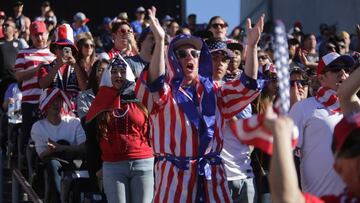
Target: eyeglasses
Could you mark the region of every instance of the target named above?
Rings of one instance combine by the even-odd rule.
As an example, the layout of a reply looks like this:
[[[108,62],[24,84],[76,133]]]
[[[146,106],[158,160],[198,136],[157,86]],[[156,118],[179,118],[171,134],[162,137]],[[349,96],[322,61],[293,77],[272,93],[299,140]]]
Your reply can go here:
[[[268,57],[264,55],[260,55],[262,56],[258,56],[258,60],[264,60],[268,59]]]
[[[83,47],[88,48],[93,48],[96,46],[93,44],[85,43],[83,46]]]
[[[215,29],[219,27],[222,28],[223,28],[227,27],[227,24],[221,23],[215,23],[210,26]]]
[[[345,73],[349,73],[350,72],[350,68],[342,66],[330,66],[326,68],[325,72],[338,73],[343,70],[344,70]]]
[[[130,29],[120,29],[120,33],[124,34],[126,33],[130,33],[134,32]]]
[[[293,87],[295,86],[295,83],[300,84],[303,86],[305,86],[309,85],[309,81],[305,80],[290,80],[290,86]]]
[[[194,58],[199,58],[200,54],[200,51],[198,50],[193,50],[189,51],[182,49],[178,50],[176,52],[179,58],[182,59],[186,58],[189,54],[190,51],[191,56]]]

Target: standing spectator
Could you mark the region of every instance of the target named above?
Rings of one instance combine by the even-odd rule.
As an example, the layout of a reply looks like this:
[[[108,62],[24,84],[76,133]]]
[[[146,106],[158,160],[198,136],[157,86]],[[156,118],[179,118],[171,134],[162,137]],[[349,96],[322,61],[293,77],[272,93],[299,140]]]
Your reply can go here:
[[[74,37],[75,39],[77,35],[81,33],[86,32],[90,33],[90,31],[87,25],[86,25],[90,20],[90,19],[86,17],[84,13],[80,12],[79,12],[75,14],[73,18],[73,23],[72,25]]]
[[[351,39],[349,33],[345,31],[341,31],[343,32],[340,32],[339,38],[344,42],[345,48],[345,54],[351,54],[350,46],[351,42]]]
[[[104,51],[106,52],[110,51],[113,46],[112,31],[111,33],[112,27],[112,21],[109,17],[105,17],[103,20],[103,25],[101,30],[100,31],[100,40],[102,44]]]
[[[136,95],[146,105],[150,113],[151,134],[153,150],[157,160],[155,167],[155,191],[154,202],[172,202],[177,200],[181,202],[231,202],[229,192],[225,180],[225,171],[220,156],[223,140],[223,129],[226,119],[231,118],[258,95],[257,74],[256,48],[263,26],[264,15],[253,29],[251,25],[251,20],[247,21],[249,45],[245,72],[239,80],[219,84],[212,82],[212,71],[211,56],[207,47],[201,39],[193,36],[180,35],[171,41],[167,53],[169,67],[165,67],[165,33],[155,16],[156,8],[152,7],[149,11],[150,25],[155,38],[155,46],[153,56],[148,71],[143,72],[142,78],[137,80]]]
[[[39,99],[42,92],[38,83],[38,78],[36,74],[39,68],[42,63],[49,63],[54,60],[54,56],[46,46],[46,43],[48,36],[45,23],[41,21],[34,21],[30,26],[30,37],[32,41],[32,47],[26,49],[20,50],[16,57],[15,68],[15,76],[18,82],[22,83],[21,89],[22,95],[22,100],[21,109],[23,120],[23,130],[22,135],[20,138],[20,145],[22,150],[24,150],[25,146],[28,142],[32,125],[38,120],[38,115],[37,111],[38,107]],[[30,161],[28,159],[29,178],[33,175],[31,170]],[[19,156],[23,156],[23,151],[19,152]]]
[[[218,16],[213,16],[209,21],[207,28],[212,34],[213,35],[212,38],[219,40],[226,41],[227,38],[226,37],[228,26],[227,22],[225,22],[225,21],[222,17]]]
[[[46,25],[49,35],[48,41],[47,44],[50,45],[52,41],[53,41],[55,37],[54,36],[55,29],[57,26],[57,19],[53,10],[49,10],[45,15],[45,21],[44,21]]]
[[[243,70],[242,58],[243,50],[243,46],[239,43],[235,41],[232,41],[227,44],[227,48],[231,50],[233,53],[234,54],[230,61],[229,65],[226,71],[225,80],[232,80],[239,77],[241,74]]]
[[[318,64],[319,58],[316,48],[317,43],[316,42],[316,38],[314,34],[305,34],[303,38],[303,48],[300,53],[299,51],[300,57],[300,59],[302,63],[305,67],[307,69],[309,68],[316,69],[316,68]]]
[[[161,24],[162,22],[162,26],[164,30],[168,30],[167,29],[169,25],[174,19],[174,18],[169,15],[165,15],[164,19],[163,17]]]
[[[144,7],[138,7],[135,13],[135,16],[136,20],[131,22],[131,27],[135,34],[136,35],[141,33],[143,28],[143,25],[145,17],[145,11]]]
[[[87,76],[89,76],[94,62],[95,62],[95,46],[93,38],[92,38],[85,36],[84,36],[76,42],[77,47],[79,51],[77,58],[77,62],[80,68],[84,70],[85,71]]]
[[[74,40],[73,36],[72,29],[69,24],[61,24],[56,30],[56,37],[55,41],[51,43],[50,50],[56,55],[56,59],[51,62],[50,64],[46,64],[40,68],[38,72],[39,80],[39,84],[41,88],[57,87],[62,90],[70,97],[71,101],[75,104],[77,95],[80,90],[85,90],[87,86],[87,76],[85,70],[80,67],[77,63],[76,58],[78,55],[78,50],[74,44]]]
[[[336,91],[341,83],[345,81],[348,77],[349,69],[354,63],[353,59],[347,55],[342,55],[332,52],[322,57],[317,68],[317,73],[321,86],[314,97],[307,98],[294,104],[291,109],[289,115],[299,129],[299,140],[297,145],[300,150],[300,165],[301,183],[303,191],[309,193],[319,196],[330,194],[339,194],[344,188],[344,184],[340,178],[332,168],[334,161],[331,151],[331,145],[332,137],[336,123],[340,121],[343,116],[341,112]]]
[[[104,189],[107,199],[110,203],[119,203],[134,202],[145,203],[152,202],[154,187],[154,178],[153,174],[154,160],[148,140],[149,127],[148,118],[148,113],[144,106],[136,99],[134,89],[135,88],[134,77],[130,68],[119,54],[104,72],[101,79],[100,88],[92,104],[86,117],[88,138],[87,145],[89,161],[93,175],[95,171],[102,170],[103,183]]]
[[[115,57],[116,55],[120,55],[124,57],[127,56],[132,56],[137,54],[138,53],[138,49],[136,43],[133,31],[131,28],[130,24],[126,22],[114,22],[112,26],[112,35],[114,43],[114,45],[112,49],[108,52],[107,51],[110,60],[111,59]]]
[[[18,40],[14,38],[16,30],[15,23],[11,20],[7,19],[3,25],[4,30],[4,36],[0,41],[0,81],[6,78],[10,77],[14,78],[14,68],[16,57],[18,53],[19,50],[22,49],[21,44]]]
[[[148,27],[143,30],[138,39],[138,46],[140,50],[139,54],[132,56],[125,57],[125,60],[129,65],[133,72],[135,76],[135,78],[139,78],[141,73],[145,67],[149,64],[152,56],[155,42],[153,33],[152,33],[150,28]]]
[[[85,118],[92,103],[96,96],[98,92],[100,82],[103,71],[108,67],[109,63],[109,61],[105,59],[100,59],[96,61],[95,62],[90,73],[88,82],[88,86],[86,90],[80,92],[77,99],[77,112],[80,119],[81,119]]]
[[[24,5],[22,1],[15,1],[15,3],[13,7],[14,12],[14,16],[16,27],[19,33],[19,38],[23,38],[27,43],[29,40],[30,30],[29,30],[31,22],[29,18],[24,15],[23,12]]]
[[[5,22],[6,16],[5,12],[4,11],[0,11],[0,39],[4,37],[3,30],[3,23]]]
[[[171,39],[175,37],[176,35],[176,33],[179,29],[179,25],[176,21],[172,20],[174,21],[171,21],[167,27],[167,33],[170,37]]]
[[[301,69],[297,68],[293,68],[295,69],[290,69],[290,107],[295,103],[302,100],[306,99],[308,97],[309,89],[309,80],[307,74],[306,76],[306,72]]]
[[[47,12],[49,12],[51,9],[50,2],[48,1],[44,1],[41,5],[40,9],[41,11],[41,15],[35,18],[35,20],[44,21],[46,20],[46,16]]]

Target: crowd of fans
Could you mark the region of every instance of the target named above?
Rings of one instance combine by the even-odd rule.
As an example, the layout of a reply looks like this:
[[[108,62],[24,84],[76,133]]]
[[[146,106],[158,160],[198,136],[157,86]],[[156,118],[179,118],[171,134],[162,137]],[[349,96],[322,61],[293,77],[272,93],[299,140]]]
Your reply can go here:
[[[360,102],[356,94],[360,88],[359,52],[360,48],[360,25],[354,26],[355,34],[348,31],[338,31],[335,26],[320,24],[320,33],[304,33],[302,22],[296,22],[287,34],[288,43],[290,83],[290,109],[288,116],[280,115],[272,109],[279,94],[277,72],[274,63],[271,24],[263,14],[255,23],[248,19],[245,28],[235,27],[228,36],[228,23],[220,16],[213,16],[206,25],[196,23],[196,14],[189,15],[184,25],[168,15],[159,21],[156,16],[156,8],[137,8],[132,22],[126,11],[113,18],[104,16],[102,25],[91,31],[87,25],[90,21],[83,12],[73,15],[73,22],[59,21],[49,2],[42,2],[40,16],[31,19],[23,14],[24,2],[16,1],[12,11],[0,11],[0,94],[2,121],[1,146],[5,156],[18,158],[17,167],[27,169],[29,182],[33,184],[42,173],[36,165],[44,164],[55,192],[50,198],[45,191],[45,202],[64,202],[67,196],[63,194],[59,169],[63,166],[62,159],[83,159],[90,176],[89,190],[103,192],[108,202],[263,202],[360,202]],[[299,136],[294,150],[291,137],[296,131]],[[269,143],[273,151],[260,150]],[[31,146],[35,147],[36,155],[31,156]]]

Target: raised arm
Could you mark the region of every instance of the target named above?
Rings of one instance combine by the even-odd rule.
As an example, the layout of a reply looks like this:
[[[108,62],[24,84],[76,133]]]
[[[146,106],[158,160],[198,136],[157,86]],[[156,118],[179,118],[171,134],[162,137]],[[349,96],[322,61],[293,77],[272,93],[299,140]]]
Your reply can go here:
[[[247,76],[254,79],[257,79],[258,67],[259,66],[257,56],[257,45],[260,39],[261,34],[263,30],[264,24],[264,19],[265,15],[263,13],[260,18],[254,27],[251,26],[251,21],[248,17],[246,24],[247,30],[247,50],[245,62],[245,66],[244,71]]]
[[[274,112],[267,112],[265,123],[266,128],[271,131],[274,137],[273,146],[273,151],[271,160],[270,173],[270,186],[272,194],[273,201],[281,203],[283,202],[290,203],[302,203],[306,201],[302,194],[298,186],[298,183],[296,171],[292,153],[291,136],[292,130],[294,125],[291,119],[287,117],[279,117],[277,118],[273,116]]]
[[[150,22],[150,27],[155,39],[155,46],[154,51],[152,56],[148,73],[148,82],[154,82],[160,76],[165,74],[165,33],[157,18],[156,17],[156,9],[154,6],[150,9],[148,9],[148,11]]]
[[[360,111],[360,101],[356,94],[360,89],[360,79],[359,81],[360,75],[360,68],[357,68],[339,87],[337,91],[337,95],[338,95],[341,107],[341,109],[344,115],[347,115],[353,113],[351,112],[356,112]]]

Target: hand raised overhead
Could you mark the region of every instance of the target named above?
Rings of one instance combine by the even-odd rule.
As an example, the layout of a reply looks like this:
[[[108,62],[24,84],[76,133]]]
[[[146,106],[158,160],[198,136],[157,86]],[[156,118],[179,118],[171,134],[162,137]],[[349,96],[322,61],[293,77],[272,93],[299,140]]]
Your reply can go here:
[[[148,9],[148,13],[150,21],[150,28],[155,38],[155,41],[163,41],[165,38],[165,32],[161,25],[156,17],[156,9],[153,5],[151,8],[152,9]]]
[[[263,13],[254,27],[252,27],[251,19],[248,18],[246,24],[247,42],[248,46],[255,46],[259,42],[262,31],[263,33],[264,21],[265,16]]]

